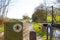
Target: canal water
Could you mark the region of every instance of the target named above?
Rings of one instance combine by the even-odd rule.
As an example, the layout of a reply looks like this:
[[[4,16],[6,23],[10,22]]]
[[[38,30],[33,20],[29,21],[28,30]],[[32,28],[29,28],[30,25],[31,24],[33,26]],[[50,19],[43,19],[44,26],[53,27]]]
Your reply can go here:
[[[53,38],[55,38],[55,40],[60,40],[60,30],[56,28],[54,28],[53,31]],[[50,28],[48,28],[48,32],[50,35]]]

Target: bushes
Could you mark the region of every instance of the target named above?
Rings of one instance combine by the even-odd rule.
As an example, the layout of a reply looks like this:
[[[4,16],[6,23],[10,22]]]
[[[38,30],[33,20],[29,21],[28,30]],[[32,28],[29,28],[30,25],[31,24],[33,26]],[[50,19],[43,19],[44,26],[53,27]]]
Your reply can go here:
[[[40,23],[34,23],[34,29],[40,36],[44,36],[45,33],[44,32],[43,33],[41,29],[43,25]]]
[[[46,32],[43,28],[44,31],[42,32],[40,28],[39,30],[39,26],[41,28],[43,25],[40,23],[34,23],[34,30],[45,40],[46,40]],[[50,34],[48,37],[48,40],[50,40]],[[52,38],[53,40],[55,39],[53,38]]]
[[[0,32],[4,32],[4,28],[1,24],[0,27]]]

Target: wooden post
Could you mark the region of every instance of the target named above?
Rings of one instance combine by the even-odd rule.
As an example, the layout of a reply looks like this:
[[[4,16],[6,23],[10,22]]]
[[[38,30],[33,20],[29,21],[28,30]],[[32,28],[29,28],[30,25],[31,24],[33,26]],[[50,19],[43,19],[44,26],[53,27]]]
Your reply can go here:
[[[36,40],[36,32],[32,31],[30,33],[30,40]]]
[[[19,22],[6,22],[4,23],[4,40],[23,40],[23,26],[22,23]],[[15,26],[17,27],[15,24],[20,24],[22,28],[21,31],[19,32],[15,30],[14,32],[14,28]],[[15,26],[14,25],[15,25]],[[18,29],[19,30],[19,29]]]

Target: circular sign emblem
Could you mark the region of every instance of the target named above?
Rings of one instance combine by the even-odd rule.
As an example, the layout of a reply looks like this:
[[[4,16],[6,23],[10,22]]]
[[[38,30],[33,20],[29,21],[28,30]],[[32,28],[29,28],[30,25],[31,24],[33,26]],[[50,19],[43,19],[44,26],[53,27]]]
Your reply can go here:
[[[13,26],[13,30],[16,32],[20,32],[22,30],[22,26],[20,24],[16,24]]]

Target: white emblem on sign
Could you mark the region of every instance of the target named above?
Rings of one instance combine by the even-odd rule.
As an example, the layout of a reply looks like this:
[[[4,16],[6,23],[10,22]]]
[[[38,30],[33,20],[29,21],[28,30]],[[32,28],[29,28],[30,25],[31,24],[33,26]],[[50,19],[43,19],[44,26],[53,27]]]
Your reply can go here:
[[[16,24],[13,26],[13,30],[16,32],[20,32],[22,30],[22,26],[20,24]]]

